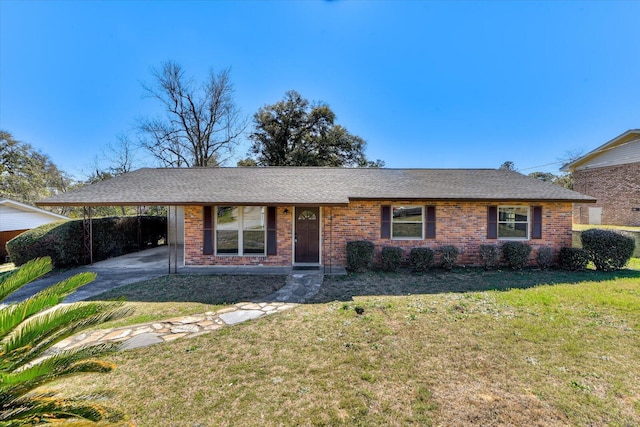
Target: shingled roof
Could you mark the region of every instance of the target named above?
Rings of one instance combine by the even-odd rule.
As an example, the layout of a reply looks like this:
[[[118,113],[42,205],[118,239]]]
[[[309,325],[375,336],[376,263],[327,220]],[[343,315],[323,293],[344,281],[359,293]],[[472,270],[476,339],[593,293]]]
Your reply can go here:
[[[293,167],[236,167],[230,168],[157,169],[145,168],[40,201],[38,205],[47,206],[188,205],[221,204],[256,205],[346,205],[351,200],[404,200],[511,201],[538,201],[595,202],[594,198],[511,171],[491,169],[404,169]]]

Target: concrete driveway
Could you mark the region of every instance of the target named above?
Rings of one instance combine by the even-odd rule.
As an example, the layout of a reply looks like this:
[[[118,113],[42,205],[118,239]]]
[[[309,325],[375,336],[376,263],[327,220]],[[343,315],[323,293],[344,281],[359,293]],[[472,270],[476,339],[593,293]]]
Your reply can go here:
[[[113,258],[95,263],[91,265],[71,269],[58,273],[54,272],[19,289],[2,302],[9,303],[23,300],[31,296],[39,291],[60,281],[82,272],[94,272],[98,274],[96,280],[80,288],[66,298],[64,302],[73,302],[85,299],[111,289],[129,284],[162,276],[168,274],[168,250],[166,245]]]

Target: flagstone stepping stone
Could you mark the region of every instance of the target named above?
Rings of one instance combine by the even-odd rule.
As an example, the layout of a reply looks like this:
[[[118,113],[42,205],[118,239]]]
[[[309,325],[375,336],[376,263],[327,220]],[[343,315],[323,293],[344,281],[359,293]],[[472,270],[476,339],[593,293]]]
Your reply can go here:
[[[152,345],[164,342],[164,340],[155,333],[144,333],[137,335],[126,341],[120,346],[120,350],[129,350]]]
[[[198,325],[192,324],[183,324],[185,325],[181,325],[173,327],[170,330],[172,334],[183,333],[196,333],[200,331],[200,327]]]
[[[243,322],[249,320],[256,319],[266,314],[260,310],[239,310],[234,312],[224,313],[219,316],[227,325],[232,325]]]

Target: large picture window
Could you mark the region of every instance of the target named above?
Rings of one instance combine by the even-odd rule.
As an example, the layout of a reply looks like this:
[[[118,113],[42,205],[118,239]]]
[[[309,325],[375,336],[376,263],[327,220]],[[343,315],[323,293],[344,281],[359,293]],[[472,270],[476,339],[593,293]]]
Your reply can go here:
[[[218,206],[216,210],[216,222],[215,226],[216,240],[216,254],[243,255],[265,255],[266,226],[266,211],[265,207],[255,206]]]
[[[423,239],[423,206],[392,206],[391,237],[394,239]]]
[[[529,207],[523,206],[510,207],[508,206],[498,206],[498,239],[519,239],[524,240],[529,239],[529,220],[530,216],[529,211]]]

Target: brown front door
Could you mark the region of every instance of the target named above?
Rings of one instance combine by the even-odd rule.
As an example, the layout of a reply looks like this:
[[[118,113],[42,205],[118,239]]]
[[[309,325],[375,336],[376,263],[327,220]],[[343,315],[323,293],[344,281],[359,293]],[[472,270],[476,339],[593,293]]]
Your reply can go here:
[[[319,263],[319,224],[320,220],[318,207],[301,207],[296,208],[295,237],[295,263]]]

